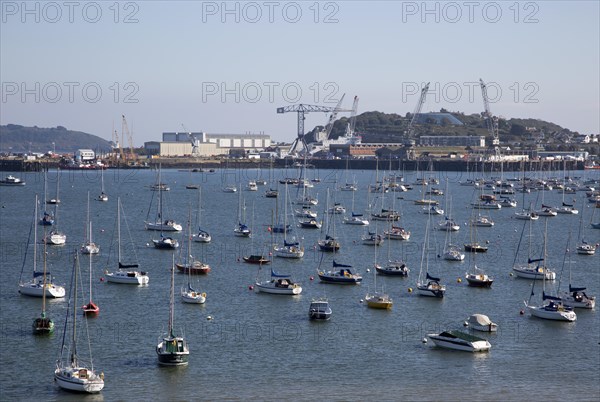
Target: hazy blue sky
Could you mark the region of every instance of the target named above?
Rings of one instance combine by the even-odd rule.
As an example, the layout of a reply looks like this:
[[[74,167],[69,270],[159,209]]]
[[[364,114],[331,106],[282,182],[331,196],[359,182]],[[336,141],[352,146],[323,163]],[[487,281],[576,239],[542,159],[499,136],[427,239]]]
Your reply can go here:
[[[182,131],[182,123],[190,130],[217,133],[265,132],[277,140],[292,141],[296,132],[296,114],[276,114],[277,107],[300,103],[334,106],[341,95],[346,92],[344,106],[350,109],[354,95],[360,98],[359,113],[374,110],[404,114],[413,111],[418,99],[418,87],[425,82],[432,82],[424,111],[450,110],[476,114],[484,109],[480,89],[475,84],[480,78],[489,83],[492,113],[502,116],[541,118],[581,132],[600,133],[600,27],[600,1],[478,2],[369,2],[365,1],[305,2],[161,2],[40,2],[2,1],[0,46],[2,93],[1,125],[10,123],[48,127],[60,125],[110,138],[113,123],[120,131],[121,115],[125,114],[137,146],[148,140],[159,140],[163,131]],[[326,121],[325,113],[308,114],[306,130]]]

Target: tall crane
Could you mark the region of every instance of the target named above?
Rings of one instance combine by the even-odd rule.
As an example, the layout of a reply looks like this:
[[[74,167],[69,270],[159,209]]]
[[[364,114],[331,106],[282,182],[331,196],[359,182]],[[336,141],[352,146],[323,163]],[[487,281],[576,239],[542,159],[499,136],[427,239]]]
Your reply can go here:
[[[411,139],[414,135],[414,126],[416,122],[417,117],[421,112],[421,111],[426,99],[426,95],[430,84],[429,82],[422,88],[420,97],[418,102],[413,113],[412,117],[407,130],[407,137]]]
[[[113,147],[113,162],[117,163],[117,150],[118,150],[121,161],[125,159],[124,154],[119,137],[117,130],[114,129],[114,121],[113,119],[112,135],[112,139],[114,144]]]
[[[317,134],[318,136],[317,141],[321,141],[329,139],[330,134],[332,130],[334,123],[337,118],[338,112],[345,96],[345,94],[343,94],[337,104],[334,111],[330,115],[326,124],[323,130]]]
[[[199,152],[199,142],[186,127],[183,123],[181,125],[183,129],[187,134],[192,146],[192,156],[198,156]]]
[[[499,137],[498,120],[491,112],[487,90],[487,86],[481,78],[480,80],[480,87],[481,87],[485,110],[483,116],[486,120],[487,127],[490,134],[492,138],[492,144],[494,147],[494,151],[496,159],[500,159]]]
[[[308,149],[305,139],[304,128],[305,113],[313,112],[322,112],[326,113],[331,112],[348,112],[351,110],[323,106],[299,104],[297,105],[291,105],[277,108],[277,113],[297,112],[297,137],[292,144],[290,149],[290,153],[296,152],[296,148],[300,145],[305,153]]]
[[[132,135],[128,127],[128,125],[126,119],[124,115],[122,115],[122,141],[125,141],[125,137],[126,135],[128,141],[129,147],[129,157],[133,162],[136,158],[136,155],[134,151],[132,136]],[[123,157],[122,146],[121,149],[121,157]]]
[[[356,122],[356,118],[358,105],[358,100],[359,100],[358,96],[355,96],[354,99],[351,114],[345,135],[347,137],[353,137],[354,135]]]

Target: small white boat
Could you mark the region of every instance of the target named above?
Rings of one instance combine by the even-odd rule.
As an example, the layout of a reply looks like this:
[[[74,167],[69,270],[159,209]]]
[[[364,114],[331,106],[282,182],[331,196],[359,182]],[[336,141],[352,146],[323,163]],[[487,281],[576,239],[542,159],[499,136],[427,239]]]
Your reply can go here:
[[[240,222],[236,228],[234,228],[234,233],[236,236],[243,237],[249,237],[251,236],[251,232],[250,228],[246,225],[241,223]]]
[[[534,211],[527,211],[523,210],[523,211],[515,213],[515,218],[521,220],[537,220],[539,219],[539,215]]]
[[[574,312],[572,307],[567,307],[557,298],[552,297],[550,298],[544,294],[543,296],[545,300],[540,306],[533,306],[526,303],[525,304],[531,315],[535,317],[549,320],[574,322],[577,318],[576,313]]]
[[[329,214],[342,214],[346,212],[346,208],[339,204],[337,204],[335,205],[328,210]]]
[[[233,193],[237,192],[237,190],[236,186],[227,186],[222,188],[222,191],[226,193]]]
[[[63,233],[55,229],[50,232],[45,236],[43,240],[45,244],[52,245],[64,245],[66,242],[66,235]]]
[[[247,186],[246,189],[248,191],[257,191],[258,189],[258,187],[256,181],[250,180],[252,181],[249,181]]]
[[[451,261],[463,261],[465,257],[465,254],[461,252],[461,249],[457,246],[450,244],[449,244],[443,254],[443,258],[446,260]]]
[[[422,212],[425,214],[430,215],[428,214],[435,215],[442,215],[444,214],[444,210],[434,205],[430,206],[432,207],[426,207],[422,209]]]
[[[106,277],[108,282],[115,283],[123,284],[142,285],[147,285],[149,282],[149,278],[145,271],[141,271],[125,269],[119,269],[118,271],[111,273],[105,272]]]
[[[204,304],[206,300],[206,293],[202,292],[203,293],[199,292],[194,289],[188,284],[188,286],[183,286],[181,289],[181,294],[182,302],[190,304]]]
[[[517,264],[513,266],[513,272],[519,277],[527,279],[542,280],[544,279],[549,280],[556,280],[556,273],[545,266],[531,264],[536,260],[529,260],[528,264]]]
[[[484,227],[492,227],[494,226],[494,222],[490,217],[484,216],[477,216],[479,217],[470,220],[469,223],[471,226]]]
[[[345,185],[340,187],[339,190],[342,191],[357,191],[358,189],[357,184],[347,183]]]
[[[556,210],[551,207],[543,206],[542,205],[542,209],[537,211],[536,212],[538,216],[548,217],[552,217],[557,216],[557,214]]]
[[[152,239],[153,244],[155,248],[160,249],[175,249],[179,247],[179,241],[171,237],[166,237],[161,233],[160,239]]]
[[[472,314],[466,323],[468,327],[474,330],[485,332],[497,332],[498,328],[497,324],[492,322],[487,315],[479,314]]]
[[[461,332],[462,331],[444,331],[438,334],[429,334],[427,335],[437,346],[445,348],[471,352],[482,352],[489,351],[491,344],[485,339]]]
[[[347,216],[343,218],[343,223],[345,224],[352,225],[365,226],[369,225],[369,221],[368,220],[364,218],[362,214],[357,214],[351,213],[353,214],[349,217]]]
[[[192,238],[193,242],[207,243],[211,242],[212,238],[210,234],[207,232],[203,230],[199,229],[198,233],[193,235]]]
[[[284,238],[284,244],[281,246],[274,246],[274,254],[276,257],[298,259],[304,257],[304,247],[300,246],[299,242],[293,241],[288,243]]]
[[[596,245],[587,243],[588,242],[583,241],[581,244],[577,245],[576,250],[578,254],[585,255],[594,255],[596,250]]]
[[[563,206],[556,208],[556,212],[559,214],[577,214],[580,212],[576,209],[572,207],[574,206],[567,206],[563,204]]]
[[[372,232],[368,232],[368,233],[362,236],[361,239],[363,244],[368,245],[379,246],[383,244],[384,240],[383,236]]]
[[[261,282],[256,281],[255,286],[255,290],[259,292],[282,295],[298,295],[302,292],[302,288],[300,284],[294,282],[289,279],[289,275],[280,275],[271,270],[271,279]]]
[[[377,265],[375,267],[378,274],[389,276],[401,276],[405,277],[409,275],[410,270],[406,264],[402,261],[394,260],[390,260],[385,266]]]
[[[385,238],[389,240],[409,240],[410,238],[411,232],[406,230],[402,227],[392,226],[393,227],[389,230],[385,230],[383,233]]]
[[[295,210],[295,215],[296,217],[307,218],[316,218],[318,213],[311,210],[309,209],[311,208],[304,208],[300,210]]]
[[[182,226],[173,220],[166,220],[163,222],[159,221],[153,222],[145,222],[146,230],[152,230],[165,232],[174,231],[178,232],[182,230]]]
[[[586,287],[580,287],[576,288],[569,285],[569,292],[566,291],[561,294],[560,297],[564,305],[570,307],[574,308],[593,309],[595,306],[596,296],[589,296],[585,293]]]
[[[444,231],[456,231],[460,230],[460,225],[457,224],[454,220],[447,218],[445,220],[438,222],[438,229]]]
[[[4,179],[0,180],[0,185],[5,186],[25,186],[26,182],[23,181],[19,178],[9,175]]]
[[[313,299],[310,305],[308,314],[310,319],[315,320],[329,320],[332,314],[332,310],[329,305],[328,300],[324,298],[317,299]]]

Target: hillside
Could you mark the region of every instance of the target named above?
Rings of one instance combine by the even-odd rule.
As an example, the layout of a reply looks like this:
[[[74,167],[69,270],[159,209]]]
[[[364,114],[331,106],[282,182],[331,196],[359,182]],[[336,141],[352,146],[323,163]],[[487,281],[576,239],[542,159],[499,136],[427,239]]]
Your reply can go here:
[[[82,132],[70,130],[61,126],[54,128],[27,127],[13,124],[9,124],[4,126],[0,126],[0,152],[25,153],[29,152],[44,153],[55,149],[57,153],[72,153],[79,149],[90,149],[101,152],[110,151],[110,143],[106,140],[97,136]]]
[[[491,142],[485,121],[480,114],[473,114],[467,115],[460,112],[450,112],[443,109],[438,113],[424,113],[418,116],[418,122],[415,126],[415,138],[424,135],[454,135],[458,136],[471,135],[486,136],[486,141]],[[403,142],[406,138],[406,132],[413,114],[409,113],[404,116],[372,111],[363,113],[356,116],[356,133],[362,136],[364,142]],[[564,142],[578,134],[556,124],[536,119],[499,119],[498,125],[500,138],[503,143],[523,143],[533,140],[543,133],[547,141],[555,138],[557,142]],[[331,134],[331,138],[336,138],[345,132],[349,120],[346,116],[335,121]],[[322,129],[322,126],[318,126],[308,133],[308,138],[312,140],[317,131]],[[458,119],[463,125],[452,124],[453,119]],[[447,114],[450,118],[440,118],[440,114]]]

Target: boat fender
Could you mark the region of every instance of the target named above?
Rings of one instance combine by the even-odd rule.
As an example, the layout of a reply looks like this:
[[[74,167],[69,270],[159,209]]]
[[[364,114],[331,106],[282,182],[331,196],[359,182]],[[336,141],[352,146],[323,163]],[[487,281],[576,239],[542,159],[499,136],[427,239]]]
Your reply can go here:
[[[100,379],[104,380],[104,374],[102,371],[99,376],[100,376]]]
[[[206,298],[206,294],[204,291],[201,295],[202,297]]]

